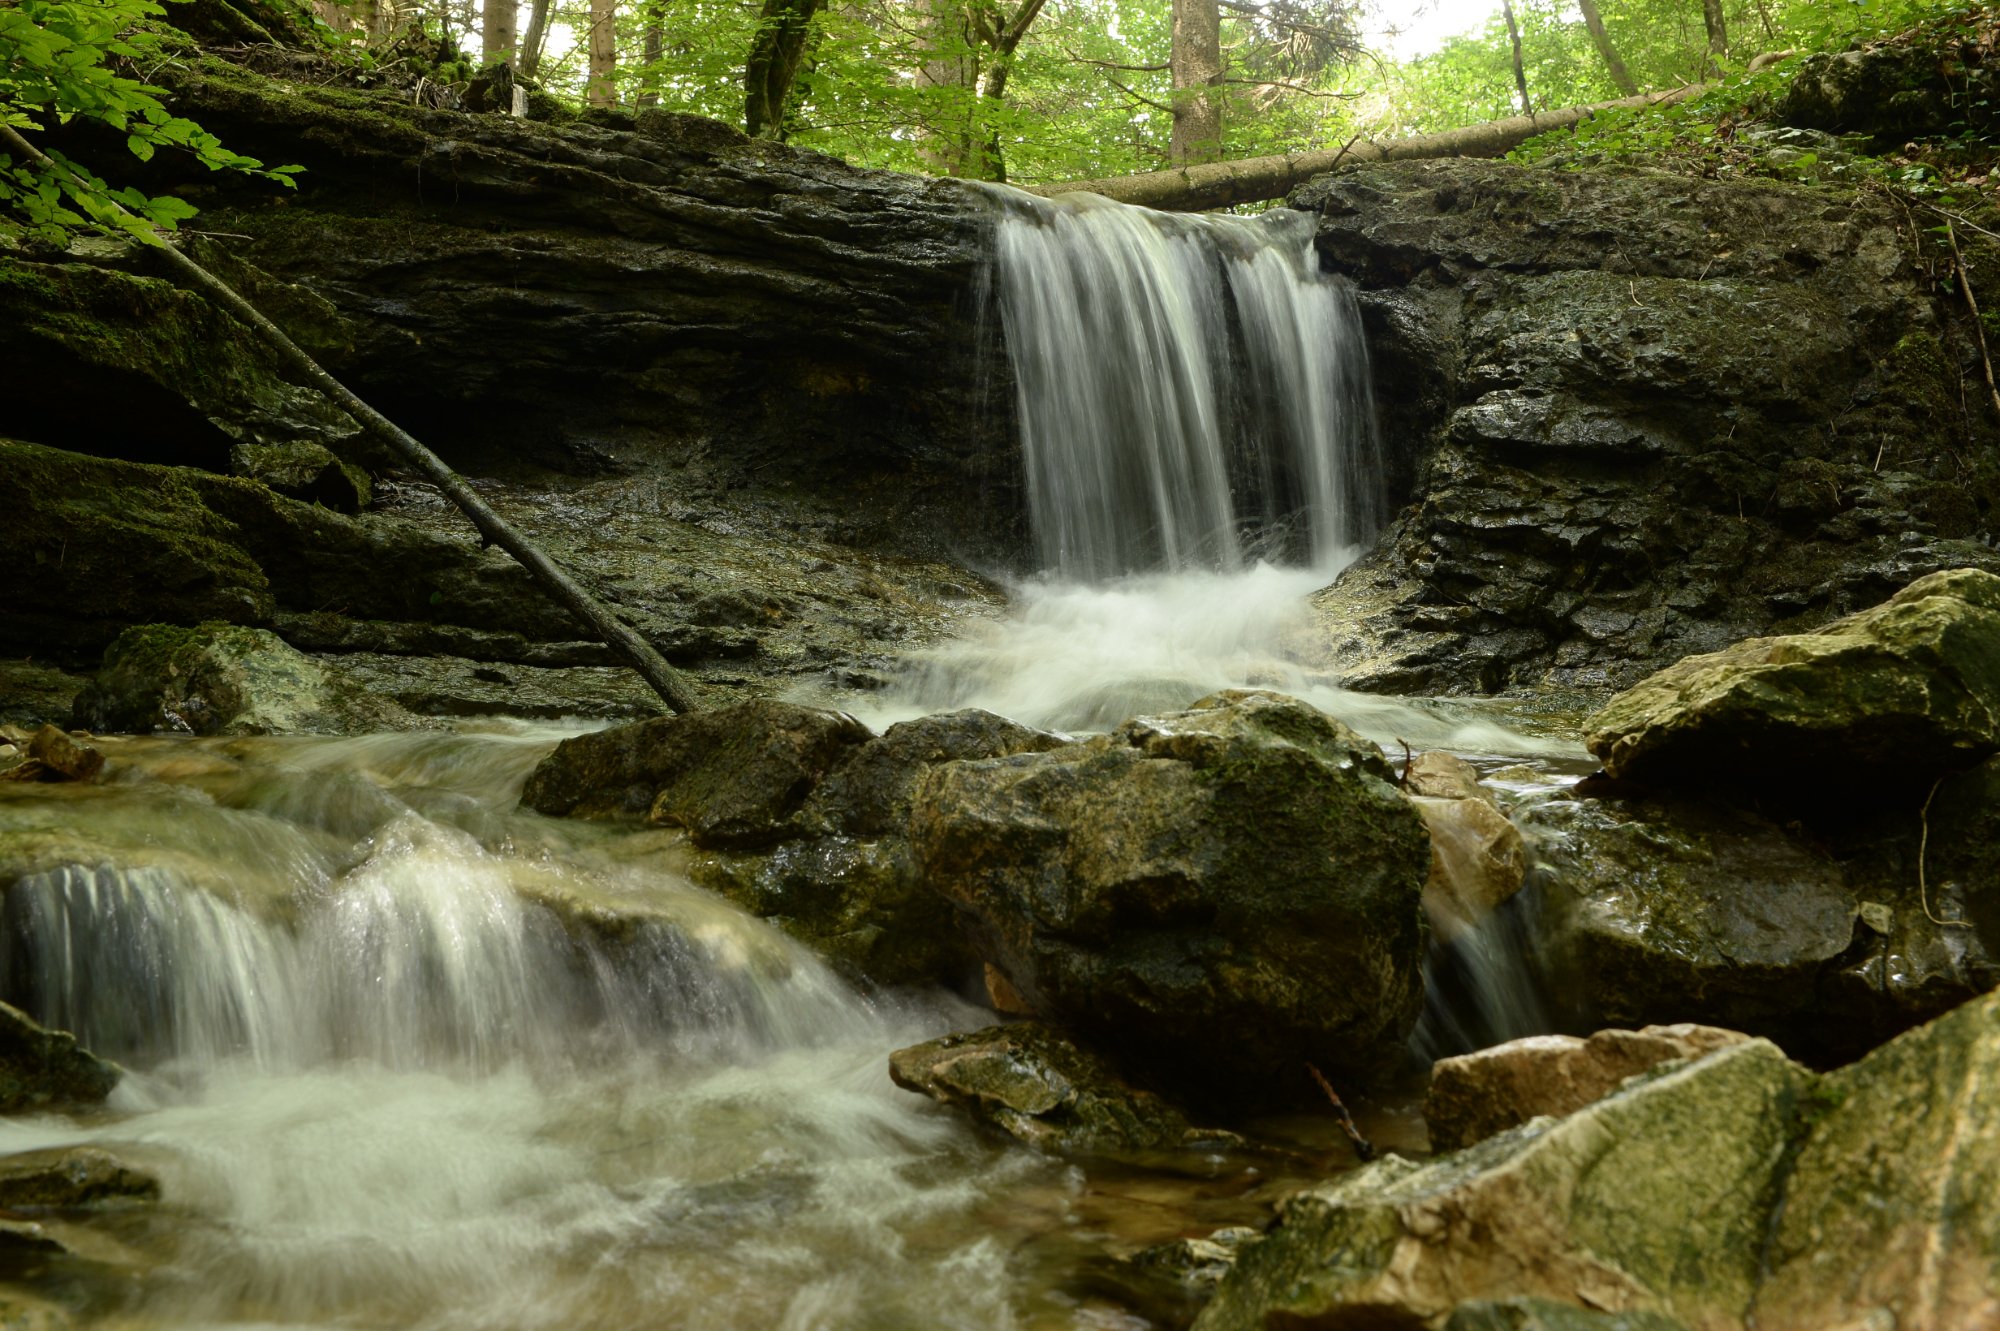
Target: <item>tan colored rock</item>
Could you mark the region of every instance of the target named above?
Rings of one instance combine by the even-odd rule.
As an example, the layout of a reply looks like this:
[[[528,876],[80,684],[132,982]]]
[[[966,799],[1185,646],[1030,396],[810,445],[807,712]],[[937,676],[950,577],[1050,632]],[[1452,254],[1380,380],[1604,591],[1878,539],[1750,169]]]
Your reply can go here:
[[[1194,1325],[1194,1331],[1268,1331],[1274,1327],[1438,1328],[1467,1300],[1539,1299],[1612,1314],[1654,1313],[1678,1319],[1692,1331],[1741,1331],[1755,1291],[1781,1175],[1800,1128],[1797,1110],[1815,1080],[1768,1042],[1752,1039],[1627,1086],[1561,1120],[1540,1119],[1451,1156],[1424,1163],[1393,1157],[1291,1196],[1266,1238],[1244,1251]],[[1850,1261],[1864,1249],[1828,1245]]]
[[[41,763],[46,770],[62,780],[87,781],[96,777],[102,770],[105,760],[102,752],[52,725],[44,725],[28,741],[29,760]]]
[[[1034,1016],[1032,1007],[1001,970],[990,963],[983,963],[984,979],[989,1005],[995,1012],[1013,1016]]]
[[[1403,786],[1409,795],[1446,799],[1478,799],[1490,802],[1490,797],[1479,784],[1477,770],[1466,760],[1446,751],[1434,750],[1417,754],[1408,764]]]
[[[1517,828],[1495,805],[1483,797],[1443,798],[1416,796],[1410,799],[1424,820],[1431,837],[1431,866],[1422,898],[1433,927],[1447,940],[1496,909],[1520,890],[1527,870],[1526,844]]]
[[[1462,1056],[1440,1060],[1433,1068],[1424,1107],[1432,1148],[1439,1152],[1458,1150],[1541,1115],[1563,1117],[1606,1096],[1631,1077],[1672,1059],[1693,1059],[1751,1038],[1727,1029],[1685,1023],[1637,1030],[1604,1030],[1586,1039],[1560,1035],[1532,1036]]]

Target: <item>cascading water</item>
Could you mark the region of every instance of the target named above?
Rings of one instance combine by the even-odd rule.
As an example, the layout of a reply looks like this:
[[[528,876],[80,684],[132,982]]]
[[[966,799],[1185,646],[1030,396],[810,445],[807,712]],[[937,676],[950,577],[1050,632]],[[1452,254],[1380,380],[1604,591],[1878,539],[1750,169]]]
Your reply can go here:
[[[1166,215],[1080,194],[1046,201],[1012,191],[999,195],[995,236],[998,303],[1013,370],[1031,516],[1043,569],[1066,580],[1088,582],[1131,573],[1242,569],[1248,556],[1273,555],[1322,567],[1337,566],[1369,535],[1380,514],[1380,460],[1362,340],[1351,290],[1318,270],[1308,215],[1280,210],[1255,218]]]

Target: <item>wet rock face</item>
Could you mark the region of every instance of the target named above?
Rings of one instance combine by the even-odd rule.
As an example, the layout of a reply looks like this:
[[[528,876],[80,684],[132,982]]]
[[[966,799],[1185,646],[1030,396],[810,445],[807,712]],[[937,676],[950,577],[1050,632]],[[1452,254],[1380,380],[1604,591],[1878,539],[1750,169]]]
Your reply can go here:
[[[102,1104],[124,1073],[117,1065],[100,1059],[79,1047],[72,1034],[46,1029],[14,1007],[0,1003],[0,1113],[15,1114]]]
[[[1423,822],[1394,786],[1379,750],[1304,703],[1270,694],[1224,692],[1179,713],[1136,719],[1100,739],[1045,753],[942,765],[928,774],[914,801],[910,837],[925,880],[958,906],[980,949],[1035,1011],[1115,1055],[1127,1068],[1210,1100],[1285,1100],[1307,1092],[1306,1062],[1351,1079],[1376,1073],[1397,1057],[1420,1003],[1421,891],[1430,860]]]
[[[1535,683],[1619,687],[1672,660],[1791,624],[1812,625],[1876,602],[1917,575],[1952,566],[2000,567],[1987,544],[2000,485],[2000,457],[1987,424],[1966,425],[1955,405],[1969,362],[1942,329],[1891,206],[1768,182],[1703,182],[1637,168],[1570,171],[1462,161],[1369,166],[1311,182],[1290,201],[1319,213],[1322,259],[1360,285],[1386,430],[1414,504],[1369,557],[1319,600],[1333,656],[1354,684],[1390,691],[1492,689]]]
[[[1685,659],[1615,698],[1586,722],[1586,742],[1612,777],[1687,789],[1756,785],[1775,801],[1788,796],[1802,804],[1921,800],[1939,774],[1966,767],[2000,750],[2000,576],[1969,569],[1939,573],[1914,582],[1883,604],[1808,634],[1747,640],[1721,652]]]
[[[1796,1057],[1817,1063],[1840,1063],[1995,986],[2000,973],[1978,930],[1939,924],[1991,896],[1952,859],[1927,868],[1928,896],[1920,886],[1918,861],[1941,848],[1935,825],[1925,847],[1915,810],[1858,820],[1837,840],[1748,812],[1687,799],[1606,794],[1602,797],[1552,799],[1523,815],[1528,836],[1539,848],[1534,894],[1543,989],[1565,1006],[1559,1018],[1569,1030],[1700,1021],[1773,1039]]]
[[[959,183],[864,170],[683,116],[609,117],[620,129],[428,110],[392,94],[278,82],[211,60],[175,82],[176,108],[245,153],[306,165],[297,194],[251,189],[204,204],[205,226],[250,237],[203,252],[361,395],[470,473],[545,471],[585,477],[665,467],[681,503],[753,500],[809,531],[877,549],[1012,557],[1022,545],[1006,373],[988,373],[976,302],[984,211]],[[15,312],[55,387],[119,375],[187,437],[145,460],[224,465],[234,444],[330,443],[352,427],[338,412],[314,416],[250,348],[244,384],[191,390],[188,375],[148,369],[144,323],[119,318],[125,275],[26,267],[17,291],[0,280],[0,313]],[[142,296],[184,323],[228,335],[202,303],[156,281]],[[67,445],[75,433],[11,407],[0,407],[0,432]],[[81,334],[46,287],[84,287],[92,322]],[[120,423],[98,414],[100,434],[115,438]]]

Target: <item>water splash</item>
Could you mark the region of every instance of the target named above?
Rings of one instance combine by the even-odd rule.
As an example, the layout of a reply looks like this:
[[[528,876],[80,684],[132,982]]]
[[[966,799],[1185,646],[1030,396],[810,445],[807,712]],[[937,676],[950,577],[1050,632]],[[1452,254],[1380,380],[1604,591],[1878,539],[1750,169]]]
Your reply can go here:
[[[1261,554],[1328,566],[1355,542],[1369,538],[1380,516],[1380,459],[1363,343],[1351,289],[1316,265],[1310,216],[1281,209],[1253,218],[1159,213],[1077,193],[1046,201],[1014,191],[995,191],[997,291],[1014,376],[1030,510],[1043,569],[1074,582],[1158,570],[1237,570]]]

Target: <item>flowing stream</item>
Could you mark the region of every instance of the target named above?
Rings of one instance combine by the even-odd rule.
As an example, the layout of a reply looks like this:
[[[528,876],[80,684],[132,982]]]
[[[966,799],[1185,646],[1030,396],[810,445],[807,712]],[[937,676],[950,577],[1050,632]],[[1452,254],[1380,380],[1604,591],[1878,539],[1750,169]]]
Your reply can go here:
[[[866,999],[777,932],[687,883],[661,861],[659,832],[547,820],[515,809],[519,786],[556,732],[500,725],[479,733],[338,740],[106,740],[111,780],[91,787],[0,783],[0,863],[7,865],[4,979],[7,995],[133,1070],[101,1114],[0,1119],[0,1154],[92,1146],[160,1178],[161,1204],[39,1221],[70,1253],[51,1255],[0,1224],[0,1278],[53,1294],[105,1327],[1025,1328],[1145,1326],[1090,1290],[1092,1263],[1183,1232],[1258,1220],[1280,1180],[1265,1162],[1187,1159],[1169,1171],[1080,1168],[980,1139],[957,1116],[889,1083],[888,1051],[989,1017],[943,994]]]
[[[519,786],[558,732],[501,722],[464,732],[344,740],[108,741],[110,780],[76,787],[0,783],[0,992],[132,1070],[101,1114],[0,1119],[0,1154],[94,1146],[159,1178],[161,1202],[23,1225],[0,1214],[5,1279],[108,1327],[765,1328],[1134,1328],[1154,1324],[1101,1290],[1103,1262],[1151,1242],[1264,1219],[1288,1181],[1272,1161],[1205,1158],[1083,1168],[979,1139],[954,1115],[889,1083],[890,1050],[991,1018],[946,994],[863,997],[799,947],[679,877],[658,831],[553,821],[517,810]],[[1384,742],[1546,755],[1564,748],[1474,706],[1380,701],[1338,691],[1313,671],[1307,602],[1375,531],[1384,503],[1353,295],[1317,268],[1305,217],[1171,218],[1088,199],[1048,202],[996,195],[997,300],[1013,363],[1042,575],[1020,586],[1015,614],[918,663],[864,714],[872,723],[968,704],[1076,732],[1243,684],[1298,692]],[[1392,1118],[1367,1124],[1388,1145],[1408,1131]]]

